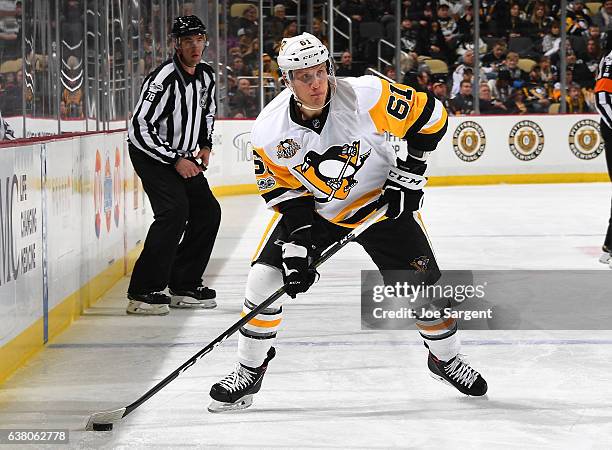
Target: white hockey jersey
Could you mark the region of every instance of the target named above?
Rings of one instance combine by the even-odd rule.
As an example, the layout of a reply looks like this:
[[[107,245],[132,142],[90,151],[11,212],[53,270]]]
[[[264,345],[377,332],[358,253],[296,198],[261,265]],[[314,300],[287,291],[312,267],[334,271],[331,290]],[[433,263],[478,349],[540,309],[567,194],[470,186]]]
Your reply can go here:
[[[424,151],[432,151],[446,131],[447,114],[441,103],[430,94],[416,92],[413,88],[399,84],[393,84],[372,75],[363,77],[338,79],[335,95],[321,116],[310,121],[304,121],[297,111],[290,90],[285,90],[263,109],[255,123],[251,137],[254,150],[255,170],[258,188],[268,207],[274,209],[279,204],[301,196],[314,196],[316,212],[330,222],[347,227],[355,227],[366,219],[374,210],[390,167],[395,164],[395,153],[385,138],[384,131],[407,140],[411,147]]]

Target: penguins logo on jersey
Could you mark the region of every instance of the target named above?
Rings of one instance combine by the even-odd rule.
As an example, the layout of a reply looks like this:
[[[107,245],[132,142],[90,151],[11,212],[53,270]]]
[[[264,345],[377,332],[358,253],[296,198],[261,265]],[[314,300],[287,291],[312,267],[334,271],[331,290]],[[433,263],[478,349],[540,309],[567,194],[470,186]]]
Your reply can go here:
[[[429,258],[425,256],[421,256],[411,261],[410,266],[417,272],[425,272],[427,269],[429,262]]]
[[[333,146],[329,147],[322,155],[314,151],[310,151],[305,155],[303,163],[294,167],[309,183],[325,195],[325,197],[315,197],[318,202],[328,202],[334,199],[344,200],[349,194],[351,189],[358,183],[354,178],[355,174],[359,171],[371,153],[371,150],[360,155],[360,141],[354,141],[353,143]]]
[[[298,150],[300,149],[299,145],[292,139],[285,139],[280,142],[276,147],[277,153],[277,157],[280,159],[284,158],[289,159],[296,155]]]

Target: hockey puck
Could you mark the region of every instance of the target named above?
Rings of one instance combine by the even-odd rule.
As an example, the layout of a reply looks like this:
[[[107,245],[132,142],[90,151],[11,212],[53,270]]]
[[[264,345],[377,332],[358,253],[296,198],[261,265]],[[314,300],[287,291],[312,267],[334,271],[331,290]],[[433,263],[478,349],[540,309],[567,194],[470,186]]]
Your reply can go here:
[[[93,423],[92,425],[92,429],[95,431],[111,431],[113,428],[113,424],[111,423]]]

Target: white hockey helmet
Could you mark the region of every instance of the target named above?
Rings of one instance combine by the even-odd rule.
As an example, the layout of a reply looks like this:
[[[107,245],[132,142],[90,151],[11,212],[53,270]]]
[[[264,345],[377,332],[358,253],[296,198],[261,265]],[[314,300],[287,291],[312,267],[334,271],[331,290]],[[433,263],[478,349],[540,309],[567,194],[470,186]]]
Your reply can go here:
[[[280,46],[279,55],[277,59],[278,65],[281,70],[285,74],[292,70],[308,68],[329,61],[329,51],[318,38],[309,33],[303,33],[300,35],[283,39]]]
[[[316,36],[305,32],[300,35],[289,38],[284,38],[281,43],[277,62],[287,86],[293,93],[295,99],[302,107],[312,110],[317,110],[321,108],[312,108],[305,104],[297,95],[292,85],[292,71],[316,66],[325,62],[329,79],[330,92],[328,100],[325,104],[324,107],[331,101],[336,89],[335,68],[328,49]]]

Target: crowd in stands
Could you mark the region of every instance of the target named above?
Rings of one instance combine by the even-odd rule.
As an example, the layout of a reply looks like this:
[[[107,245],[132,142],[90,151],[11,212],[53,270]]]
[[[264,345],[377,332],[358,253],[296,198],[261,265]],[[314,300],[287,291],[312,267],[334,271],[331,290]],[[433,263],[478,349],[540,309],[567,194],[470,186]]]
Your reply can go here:
[[[336,3],[341,13],[350,18],[353,40],[351,49],[339,34],[334,35],[336,76],[359,76],[369,72],[368,68],[380,69],[384,76],[402,81],[418,90],[431,92],[443,102],[452,115],[474,115],[474,92],[478,95],[481,114],[521,114],[557,112],[561,101],[560,72],[561,45],[565,45],[567,72],[566,102],[568,113],[595,112],[593,90],[598,65],[607,33],[612,32],[612,0],[593,2],[567,1],[566,23],[561,23],[560,0],[481,0],[479,12],[480,25],[478,86],[474,86],[474,13],[471,0],[401,0],[400,38],[402,55],[400,76],[396,78],[393,49],[386,45],[378,55],[378,42],[383,39],[394,44],[396,37],[395,0],[342,0]],[[263,40],[258,39],[260,23],[258,3],[247,0],[232,0],[225,11],[219,11],[227,20],[220,20],[219,35],[228,38],[220,48],[224,50],[227,77],[223,94],[224,116],[238,118],[255,117],[259,111],[259,54],[263,52],[264,103],[268,102],[284,88],[275,59],[282,39],[307,30],[305,1],[300,11],[293,0],[278,0],[264,5]],[[25,74],[26,110],[30,112],[38,100],[41,108],[54,102],[42,102],[28,87],[45,85],[31,76],[43,76],[44,70],[52,70],[43,50],[31,52],[42,55],[35,65],[26,57],[26,70],[22,71],[19,57],[21,53],[21,1],[16,1],[15,10],[0,14],[7,25],[0,32],[0,109],[5,117],[21,113]],[[83,49],[79,44],[83,31],[82,0],[63,0],[61,27],[63,73],[60,113],[63,118],[84,118],[82,72]],[[151,8],[141,12],[139,25],[129,27],[129,34],[135,46],[142,49],[139,59],[127,62],[141,74],[147,74],[173,52],[173,43],[161,25],[160,2],[150,0]],[[323,0],[314,0],[312,31],[325,45],[329,44],[326,25],[327,5]],[[118,44],[110,51],[117,61],[122,61],[123,43],[113,37]],[[347,34],[349,24],[338,15],[335,25]],[[194,14],[193,3],[185,2],[181,7],[181,14]],[[562,27],[566,30],[568,38],[563,44],[560,38]],[[90,58],[90,79],[97,59]],[[123,73],[123,68],[115,67],[111,57],[111,70]],[[123,93],[118,93],[114,106],[123,101]],[[380,65],[379,55],[390,64]]]
[[[402,53],[402,81],[418,90],[433,92],[454,115],[474,115],[474,92],[478,92],[481,114],[524,114],[558,112],[561,99],[560,79],[561,27],[565,26],[568,38],[565,42],[567,73],[566,105],[568,113],[595,112],[593,89],[598,66],[607,33],[612,29],[612,0],[594,2],[568,1],[565,24],[561,23],[560,0],[484,0],[480,2],[480,39],[478,43],[480,66],[478,89],[474,89],[474,13],[471,0],[402,0],[400,38]],[[395,42],[395,0],[342,0],[339,4],[339,11],[351,18],[354,41],[351,50],[336,54],[337,76],[359,76],[366,73],[366,67],[378,67],[377,39]],[[258,9],[247,5],[239,17],[234,17],[229,25],[228,44],[231,65],[229,95],[232,116],[247,117],[257,108],[252,104],[256,95],[253,86],[246,88],[246,78],[251,86],[257,84]],[[271,87],[279,88],[278,72],[274,59],[282,38],[298,34],[294,2],[282,1],[273,6],[273,15],[264,19],[264,58],[271,62],[263,69]],[[328,40],[321,18],[315,17],[312,32],[327,44]],[[383,75],[396,80],[395,67],[393,63],[383,68]],[[389,61],[393,58],[393,49],[388,47],[382,56]],[[321,13],[324,5],[315,1],[315,13]],[[381,34],[371,33],[373,23]]]

